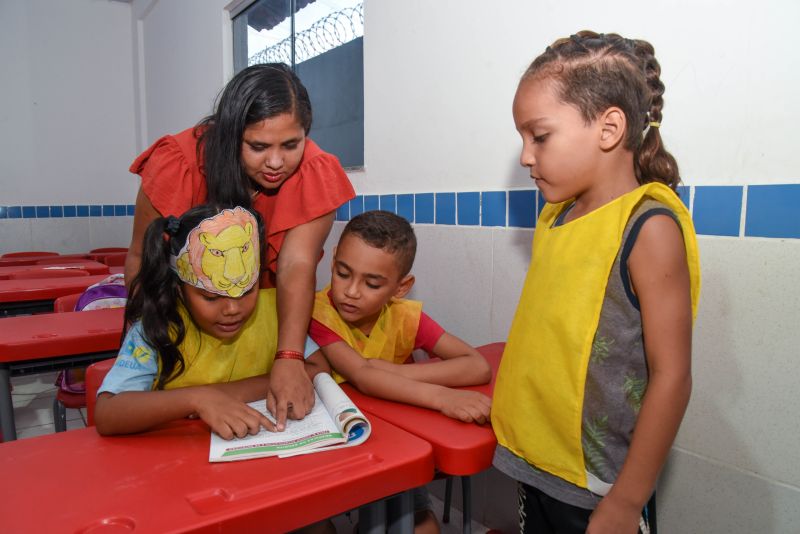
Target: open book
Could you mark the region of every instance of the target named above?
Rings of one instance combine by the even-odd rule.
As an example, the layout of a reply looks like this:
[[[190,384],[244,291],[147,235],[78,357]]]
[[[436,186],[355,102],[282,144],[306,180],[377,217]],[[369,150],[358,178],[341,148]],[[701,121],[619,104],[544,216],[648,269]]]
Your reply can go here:
[[[329,375],[324,373],[319,373],[314,377],[315,401],[313,411],[302,420],[287,420],[285,430],[281,432],[271,432],[263,429],[257,434],[226,441],[212,431],[209,458],[209,462],[221,462],[273,456],[283,457],[318,452],[357,445],[364,442],[370,436],[371,428],[367,419]],[[249,404],[255,409],[263,413],[274,422],[272,415],[266,410],[265,401],[261,400]]]

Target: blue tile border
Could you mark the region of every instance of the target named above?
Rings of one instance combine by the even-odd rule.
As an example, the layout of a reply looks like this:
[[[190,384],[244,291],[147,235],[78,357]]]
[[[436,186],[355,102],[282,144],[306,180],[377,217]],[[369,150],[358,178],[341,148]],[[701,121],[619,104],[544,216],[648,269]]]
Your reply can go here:
[[[490,192],[482,192],[481,197],[482,204],[481,223],[482,226],[506,226],[506,191],[492,191]]]
[[[471,225],[476,226],[480,224],[480,192],[460,192],[456,194],[457,202],[457,216],[459,225]]]
[[[678,193],[685,205],[690,208],[698,235],[756,238],[800,239],[800,182],[795,184],[678,186]],[[336,221],[347,221],[366,210],[381,209],[397,213],[412,223],[492,227],[533,228],[546,200],[536,189],[515,189],[506,191],[417,193],[359,195],[336,210]],[[105,217],[133,217],[136,205],[125,204],[55,205],[0,205],[0,220]]]
[[[125,216],[132,217],[135,212],[135,205],[121,204],[91,205],[72,205],[46,205],[24,206],[0,206],[0,219],[17,219],[21,218],[34,219],[100,217],[120,217]]]
[[[756,237],[787,238],[800,239],[800,183],[790,185],[756,186],[748,186],[746,218],[744,235]]]
[[[415,223],[426,224],[430,224],[434,223],[434,193],[421,193],[414,195],[415,199]]]
[[[694,213],[693,218],[697,234],[739,237],[742,208],[743,186],[697,186],[694,192]]]
[[[414,194],[398,194],[396,197],[397,214],[405,218],[412,223],[414,222]]]
[[[456,197],[455,193],[436,193],[435,196],[436,207],[435,212],[436,224],[455,225],[456,223]]]

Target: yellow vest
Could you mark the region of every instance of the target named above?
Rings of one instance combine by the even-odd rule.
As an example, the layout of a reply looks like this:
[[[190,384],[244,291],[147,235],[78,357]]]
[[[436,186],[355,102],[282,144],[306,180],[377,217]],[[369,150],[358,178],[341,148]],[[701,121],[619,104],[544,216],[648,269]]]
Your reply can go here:
[[[588,487],[581,442],[583,401],[588,363],[610,272],[620,249],[622,237],[630,216],[644,197],[650,197],[668,206],[677,216],[682,229],[690,275],[693,319],[696,315],[700,284],[699,259],[694,229],[689,212],[674,192],[663,184],[650,182],[585,215],[558,227],[552,227],[558,216],[571,201],[544,207],[534,232],[532,258],[498,372],[493,401],[492,422],[499,444],[536,467],[583,488]]]
[[[368,336],[342,319],[335,307],[331,304],[329,296],[329,287],[316,293],[312,317],[338,335],[350,346],[365,358],[372,359],[380,359],[399,364],[404,362],[413,351],[422,309],[422,302],[404,299],[393,299],[384,306],[379,317]],[[332,375],[337,383],[345,382],[345,378],[333,371]]]
[[[165,389],[174,389],[184,387],[228,382],[268,373],[272,366],[274,355],[277,349],[278,325],[275,289],[261,289],[259,293],[256,309],[235,338],[227,340],[221,340],[198,329],[182,305],[179,310],[186,327],[186,336],[179,347],[185,363],[185,369],[182,374],[165,384]],[[161,369],[161,364],[159,359],[159,374]]]

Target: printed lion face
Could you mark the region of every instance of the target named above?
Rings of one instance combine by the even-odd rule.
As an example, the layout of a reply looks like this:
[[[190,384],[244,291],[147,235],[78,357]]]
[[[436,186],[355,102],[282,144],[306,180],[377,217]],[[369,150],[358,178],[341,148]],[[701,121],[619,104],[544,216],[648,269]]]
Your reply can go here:
[[[201,267],[204,274],[209,278],[216,289],[227,293],[232,297],[239,297],[250,287],[252,279],[258,272],[257,260],[251,238],[254,226],[248,222],[244,227],[237,225],[230,225],[215,236],[208,232],[202,232],[199,236],[200,241],[205,247],[201,260]]]

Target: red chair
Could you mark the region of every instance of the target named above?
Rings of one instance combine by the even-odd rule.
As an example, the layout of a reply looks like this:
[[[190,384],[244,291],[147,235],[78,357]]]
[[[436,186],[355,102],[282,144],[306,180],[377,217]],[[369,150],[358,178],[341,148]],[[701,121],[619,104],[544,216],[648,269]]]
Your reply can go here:
[[[56,394],[53,405],[53,416],[55,431],[60,432],[66,431],[66,409],[80,409],[86,406],[86,394],[66,392],[59,387]],[[74,311],[76,304],[82,293],[77,293],[60,297],[54,300],[54,312],[69,312]]]
[[[126,261],[127,253],[109,253],[102,258],[101,262],[109,266],[124,266]]]
[[[85,262],[90,259],[88,255],[82,254],[75,254],[77,255],[60,256],[54,257],[36,258],[36,265],[64,264],[77,263],[81,263]]]
[[[17,252],[7,253],[0,255],[0,258],[8,259],[8,258],[31,257],[42,257],[59,256],[59,253],[52,252],[38,251],[29,251],[27,252]]]
[[[87,368],[85,377],[86,391],[87,426],[94,426],[94,413],[95,409],[97,392],[102,384],[104,378],[114,364],[116,358],[109,359],[100,361],[92,364]]]
[[[33,279],[59,278],[72,277],[77,277],[90,276],[90,272],[79,269],[54,269],[39,268],[35,269],[30,269],[22,271],[9,273],[6,278],[10,280]]]
[[[53,304],[54,308],[53,311],[58,313],[65,312],[71,312],[75,310],[75,306],[80,297],[83,293],[73,293],[75,294],[66,295],[55,299]]]
[[[89,251],[90,254],[105,253],[128,252],[128,247],[105,247],[93,249]]]

